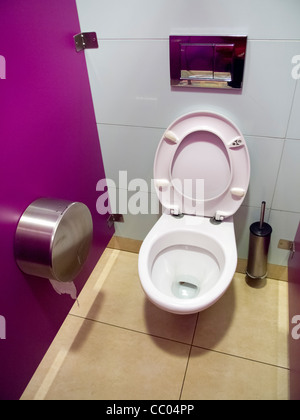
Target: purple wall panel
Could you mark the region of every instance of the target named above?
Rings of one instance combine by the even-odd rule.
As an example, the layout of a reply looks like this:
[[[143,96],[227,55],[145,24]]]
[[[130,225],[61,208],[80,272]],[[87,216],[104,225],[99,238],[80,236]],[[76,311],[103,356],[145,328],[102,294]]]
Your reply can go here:
[[[0,54],[6,60],[6,80],[0,80],[0,258],[1,265],[0,284],[0,315],[6,318],[6,340],[0,340],[0,399],[16,399],[20,396],[62,323],[73,303],[70,297],[56,294],[48,281],[26,276],[20,272],[14,261],[13,244],[16,226],[22,213],[31,202],[40,197],[51,197],[83,202],[90,208],[94,223],[94,241],[88,260],[75,283],[79,292],[114,232],[108,228],[106,222],[107,216],[100,216],[96,211],[96,182],[105,177],[84,54],[76,53],[73,38],[80,30],[75,0],[0,0],[0,25],[1,29]]]
[[[294,255],[291,254],[289,259],[288,266],[289,294],[289,319],[290,323],[289,346],[290,376],[290,400],[300,400],[300,341],[299,337],[300,333],[300,326],[299,322],[300,312],[300,223],[294,240],[295,247],[295,251]]]

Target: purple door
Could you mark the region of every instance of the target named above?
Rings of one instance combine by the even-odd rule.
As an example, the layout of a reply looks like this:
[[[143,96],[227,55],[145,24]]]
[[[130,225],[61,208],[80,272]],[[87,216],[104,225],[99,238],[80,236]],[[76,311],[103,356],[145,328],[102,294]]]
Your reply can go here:
[[[292,400],[300,400],[300,223],[295,237],[294,244],[294,248],[295,252],[290,255],[288,268],[289,288],[289,311],[290,329],[289,340],[290,372],[290,396]]]
[[[49,281],[24,275],[15,264],[13,248],[16,226],[22,213],[36,199],[45,197],[83,202],[89,209],[93,217],[94,233],[92,246],[87,262],[75,282],[79,293],[115,230],[107,228],[106,215],[99,215],[96,210],[97,195],[96,190],[97,182],[105,177],[87,71],[84,52],[76,53],[73,37],[80,29],[75,0],[0,0],[0,26],[1,30],[0,53],[0,269],[0,399],[15,399],[19,398],[52,341],[74,302],[69,296],[56,294]]]

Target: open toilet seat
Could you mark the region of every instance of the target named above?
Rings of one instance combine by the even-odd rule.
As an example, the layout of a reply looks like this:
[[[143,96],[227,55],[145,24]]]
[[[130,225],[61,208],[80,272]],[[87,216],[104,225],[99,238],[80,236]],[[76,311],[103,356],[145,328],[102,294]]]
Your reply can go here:
[[[249,182],[250,170],[249,155],[243,135],[240,131],[232,122],[220,115],[210,112],[193,112],[180,117],[170,125],[164,134],[159,144],[154,163],[154,181],[157,194],[163,206],[173,214],[183,213],[193,215],[212,217],[221,220],[234,214],[240,206],[246,194]]]

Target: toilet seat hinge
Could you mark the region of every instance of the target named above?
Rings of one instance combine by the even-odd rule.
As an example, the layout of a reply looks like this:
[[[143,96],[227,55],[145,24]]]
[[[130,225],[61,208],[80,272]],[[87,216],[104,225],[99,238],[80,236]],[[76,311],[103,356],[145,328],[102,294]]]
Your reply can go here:
[[[170,214],[176,216],[180,215],[180,211],[179,206],[173,206],[169,208]]]
[[[221,211],[217,211],[214,218],[218,221],[222,221],[226,218],[230,216],[231,216],[231,214],[227,212]]]

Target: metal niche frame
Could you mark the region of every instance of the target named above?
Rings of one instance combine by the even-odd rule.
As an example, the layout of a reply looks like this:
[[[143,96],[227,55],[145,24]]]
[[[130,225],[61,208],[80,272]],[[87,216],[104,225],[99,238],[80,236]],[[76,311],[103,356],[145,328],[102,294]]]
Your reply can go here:
[[[195,88],[211,88],[238,89],[242,89],[247,40],[247,36],[178,36],[172,35],[170,38],[170,74],[172,87]]]

